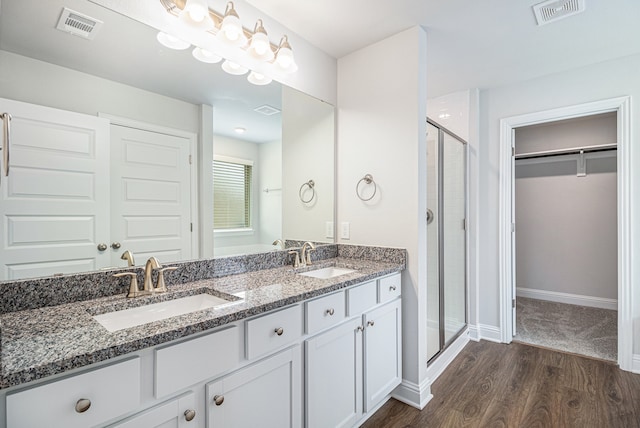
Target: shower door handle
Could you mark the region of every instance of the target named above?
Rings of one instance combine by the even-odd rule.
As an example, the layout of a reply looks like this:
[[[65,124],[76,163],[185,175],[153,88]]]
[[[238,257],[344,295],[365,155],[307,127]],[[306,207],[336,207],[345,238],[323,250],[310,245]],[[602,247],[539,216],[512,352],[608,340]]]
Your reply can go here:
[[[0,169],[0,175],[2,175],[2,169],[4,169],[4,175],[7,176],[9,175],[9,166],[10,158],[9,154],[10,146],[10,138],[11,134],[10,127],[10,123],[12,118],[9,113],[5,112],[5,113],[0,114],[0,118],[2,118],[3,124],[3,129],[2,144],[0,145],[0,149],[3,153],[3,157],[2,166]]]
[[[427,225],[431,224],[432,223],[434,219],[434,215],[431,209],[427,209],[427,213],[426,217]]]

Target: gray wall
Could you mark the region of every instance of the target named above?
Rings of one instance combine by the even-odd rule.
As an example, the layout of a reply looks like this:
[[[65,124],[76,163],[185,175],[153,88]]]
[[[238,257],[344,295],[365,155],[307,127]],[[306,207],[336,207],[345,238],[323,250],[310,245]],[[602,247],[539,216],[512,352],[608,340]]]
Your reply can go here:
[[[576,177],[577,156],[547,158],[543,160],[516,161],[515,203],[516,207],[516,281],[517,287],[612,299],[617,298],[617,237],[616,160],[615,156],[587,160],[587,177]],[[559,148],[614,143],[616,138],[616,115],[599,115],[588,120],[582,119],[521,128],[516,131],[516,153]]]

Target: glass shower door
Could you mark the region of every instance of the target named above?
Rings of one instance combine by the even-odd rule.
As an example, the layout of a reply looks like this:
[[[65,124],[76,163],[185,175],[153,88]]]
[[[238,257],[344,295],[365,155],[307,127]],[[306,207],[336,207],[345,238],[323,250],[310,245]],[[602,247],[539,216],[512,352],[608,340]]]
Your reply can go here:
[[[466,219],[466,143],[436,124],[429,121],[427,125],[427,264],[427,354],[428,361],[432,360],[460,334],[466,326]]]

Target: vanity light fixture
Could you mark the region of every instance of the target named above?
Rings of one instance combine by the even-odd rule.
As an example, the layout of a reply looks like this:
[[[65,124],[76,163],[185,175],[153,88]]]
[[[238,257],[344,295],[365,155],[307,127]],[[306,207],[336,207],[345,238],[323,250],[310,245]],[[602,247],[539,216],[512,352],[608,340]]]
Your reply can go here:
[[[217,36],[219,40],[232,47],[244,47],[247,43],[247,37],[245,36],[243,28],[238,15],[235,10],[233,2],[228,2],[226,7],[225,14],[222,20]]]
[[[209,13],[208,5],[206,0],[187,0],[183,9],[179,14],[179,19],[184,25],[201,30],[206,31],[213,29],[215,25]]]
[[[227,60],[225,60],[222,65],[222,69],[226,72],[233,75],[243,75],[247,73],[248,69],[234,62]]]
[[[248,50],[251,55],[260,60],[267,61],[271,61],[274,57],[274,53],[271,48],[269,40],[261,19],[258,19],[255,25],[254,30]]]
[[[157,39],[159,43],[168,48],[176,50],[183,50],[189,48],[191,45],[187,42],[180,39],[170,34],[163,32],[159,32],[157,35]]]
[[[264,27],[262,19],[258,19],[252,31],[243,27],[233,2],[227,2],[224,15],[218,13],[208,7],[208,0],[159,0],[168,13],[178,18],[183,27],[188,26],[190,30],[203,30],[219,40],[228,47],[251,57],[250,64],[258,61],[260,65],[255,67],[256,71],[252,72],[248,78],[251,83],[259,85],[264,85],[271,82],[272,78],[267,76],[272,70],[277,73],[292,73],[298,70],[290,44],[286,35],[282,37],[278,45],[271,43]],[[173,49],[187,49],[189,44],[172,35],[162,33],[157,36],[160,43]],[[214,60],[218,55],[197,46],[192,55],[200,61],[211,63],[220,62]],[[231,63],[227,60],[223,63],[222,67],[226,72],[237,75],[245,74],[249,69],[236,63]]]
[[[260,73],[254,72],[256,71],[251,71],[251,73],[247,76],[247,80],[251,83],[255,85],[266,85],[272,82],[272,79]]]
[[[192,55],[198,60],[205,63],[218,63],[223,60],[221,56],[216,55],[210,51],[203,49],[199,47],[195,47],[192,52]]]

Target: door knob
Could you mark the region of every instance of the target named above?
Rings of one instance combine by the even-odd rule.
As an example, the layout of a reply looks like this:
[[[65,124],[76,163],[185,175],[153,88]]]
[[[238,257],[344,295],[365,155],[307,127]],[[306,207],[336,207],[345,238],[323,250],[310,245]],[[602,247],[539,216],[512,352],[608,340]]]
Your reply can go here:
[[[192,421],[195,417],[196,415],[196,411],[192,409],[189,409],[184,412],[185,420],[188,422]]]
[[[121,248],[121,244],[118,242],[114,242],[111,244],[111,248],[116,250],[120,248]]]
[[[213,402],[214,402],[216,406],[220,406],[224,401],[224,395],[215,395],[213,398]]]
[[[78,400],[75,406],[75,411],[78,413],[83,413],[87,411],[90,407],[92,402],[88,399],[84,399],[84,398]]]
[[[284,330],[282,329],[284,328],[277,328],[273,331],[279,336],[281,336],[282,335]]]
[[[99,245],[98,243],[97,249],[102,252],[103,251],[107,250],[107,248],[108,248],[106,244],[102,243],[100,243]]]

